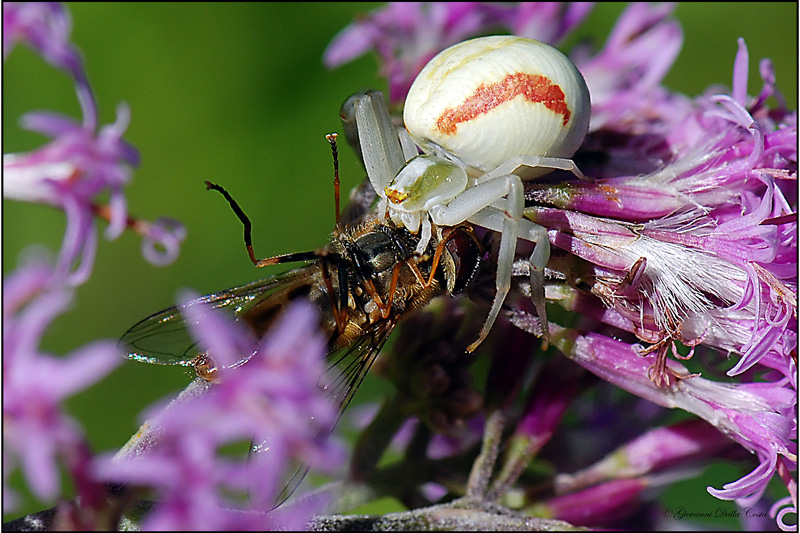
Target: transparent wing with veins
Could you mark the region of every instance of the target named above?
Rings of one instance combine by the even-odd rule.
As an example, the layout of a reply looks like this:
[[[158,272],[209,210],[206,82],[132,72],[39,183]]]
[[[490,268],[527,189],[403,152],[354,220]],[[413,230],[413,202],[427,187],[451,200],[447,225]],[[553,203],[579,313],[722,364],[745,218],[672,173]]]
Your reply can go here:
[[[201,350],[190,333],[182,312],[187,307],[201,302],[213,309],[231,313],[237,321],[247,321],[248,311],[263,307],[280,309],[297,290],[310,283],[316,283],[321,270],[317,262],[276,276],[202,297],[182,305],[170,307],[143,320],[128,330],[119,342],[129,359],[153,364],[193,366]],[[327,438],[352,399],[396,324],[396,318],[376,322],[347,344],[336,349],[329,349],[326,358],[326,370],[320,381],[323,391],[337,407],[338,416],[334,424],[320,432],[319,438]],[[309,466],[302,464],[295,466],[274,503],[276,507],[288,499],[304,478]],[[328,329],[328,347],[337,345],[338,333],[335,327]],[[252,448],[252,454],[268,450],[268,443],[256,443]],[[258,323],[257,329],[269,330],[270,323]],[[251,356],[247,355],[239,363],[244,362]],[[247,371],[246,364],[241,371]]]
[[[332,380],[325,389],[327,393],[338,406],[338,412],[337,423],[346,408],[383,347],[395,324],[391,322],[382,322],[373,326],[368,333],[356,339],[353,343],[328,354],[327,359],[328,365],[326,374],[323,378],[330,376]],[[284,503],[303,481],[310,467],[302,462],[294,468],[291,475],[287,478],[286,483],[274,502],[275,507]],[[259,453],[265,451],[265,443],[253,445],[251,453]],[[327,438],[332,431],[334,427],[322,432],[319,437],[323,439]]]
[[[192,366],[201,350],[190,334],[182,311],[189,306],[201,303],[205,304],[213,310],[223,310],[233,315],[239,321],[246,310],[286,289],[287,284],[298,278],[302,272],[311,267],[302,267],[280,275],[256,281],[252,283],[200,297],[188,303],[168,308],[146,318],[132,327],[121,337],[119,344],[128,359],[152,364]]]

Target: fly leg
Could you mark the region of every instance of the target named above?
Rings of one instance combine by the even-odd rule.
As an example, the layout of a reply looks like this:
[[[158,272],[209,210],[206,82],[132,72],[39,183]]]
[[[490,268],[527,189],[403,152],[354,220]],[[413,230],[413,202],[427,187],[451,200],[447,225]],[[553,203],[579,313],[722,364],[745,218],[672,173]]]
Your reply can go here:
[[[419,258],[415,256],[406,261],[409,268],[423,287],[427,288],[431,286],[435,277],[436,271],[441,260],[441,257],[444,252],[449,241],[457,236],[457,231],[466,232],[476,245],[481,249],[481,244],[471,230],[471,227],[466,225],[462,226],[448,227],[443,230],[443,235],[434,252],[427,280],[417,265]]]

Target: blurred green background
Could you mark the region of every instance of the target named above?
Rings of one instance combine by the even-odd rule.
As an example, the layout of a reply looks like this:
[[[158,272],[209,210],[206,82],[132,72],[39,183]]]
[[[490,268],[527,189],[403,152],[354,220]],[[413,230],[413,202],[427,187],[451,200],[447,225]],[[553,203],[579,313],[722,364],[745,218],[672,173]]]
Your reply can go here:
[[[325,134],[341,130],[338,113],[341,102],[356,90],[387,87],[377,75],[376,58],[370,54],[330,72],[322,64],[322,52],[341,28],[379,4],[347,3],[67,3],[73,19],[73,42],[79,47],[100,106],[101,125],[114,122],[117,103],[128,102],[133,116],[125,138],[139,149],[143,161],[126,193],[131,214],[149,220],[168,215],[184,223],[189,233],[177,262],[166,268],[156,268],[142,260],[139,237],[130,233],[111,243],[101,238],[92,279],[78,290],[73,308],[54,322],[41,343],[44,351],[63,355],[95,339],[116,339],[137,321],[172,304],[180,287],[206,294],[275,273],[277,269],[256,271],[245,254],[241,225],[222,198],[205,190],[204,179],[224,184],[252,220],[256,256],[315,249],[325,243],[333,226],[332,163]],[[794,109],[797,102],[797,3],[685,3],[674,11],[686,34],[683,49],[665,83],[670,88],[694,96],[713,83],[730,86],[738,36],[745,38],[750,54],[750,95],[759,92],[758,61],[766,56],[774,61],[779,86]],[[95,451],[116,449],[136,430],[139,410],[171,391],[179,390],[190,379],[184,370],[128,362],[101,383],[69,401],[67,407],[84,425]],[[68,76],[50,67],[25,47],[17,47],[5,62],[3,74],[3,153],[29,151],[43,144],[43,137],[19,130],[19,115],[32,110],[53,110],[80,117],[73,86]],[[52,208],[3,200],[3,274],[12,273],[27,245],[38,242],[57,253],[64,231],[64,214]],[[625,3],[600,3],[564,48],[585,37],[601,47]],[[343,197],[364,175],[354,154],[342,139],[340,157]],[[694,507],[719,503],[701,489],[688,499]],[[4,519],[40,509],[42,505],[27,497],[23,508]],[[721,476],[715,487],[736,478]]]

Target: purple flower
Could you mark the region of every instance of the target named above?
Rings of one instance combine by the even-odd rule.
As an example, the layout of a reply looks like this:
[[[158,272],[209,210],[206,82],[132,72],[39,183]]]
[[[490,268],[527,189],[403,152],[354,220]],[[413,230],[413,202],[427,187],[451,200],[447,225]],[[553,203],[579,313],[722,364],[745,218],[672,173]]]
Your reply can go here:
[[[750,473],[707,491],[716,498],[766,510],[786,530],[797,512],[797,317],[796,112],[788,109],[768,59],[758,64],[762,87],[756,96],[746,94],[750,63],[745,42],[739,39],[730,89],[716,86],[693,98],[661,86],[682,45],[682,28],[670,17],[674,6],[635,3],[626,8],[600,52],[579,45],[569,54],[586,79],[592,95],[592,126],[574,161],[591,180],[579,182],[558,173],[525,184],[526,218],[546,228],[553,251],[546,270],[552,352],[536,351],[543,324],[531,307],[528,263],[517,260],[507,310],[475,357],[492,354],[491,376],[482,394],[473,389],[462,348],[485,318],[485,310],[456,298],[406,320],[391,359],[382,353],[379,364],[398,387],[356,445],[351,473],[378,494],[393,494],[410,507],[425,506],[464,488],[465,494],[580,525],[620,525],[659,489],[696,474],[699,462],[741,459]],[[319,507],[309,500],[271,510],[295,461],[317,468],[339,466],[341,453],[324,440],[339,414],[319,392],[327,345],[316,330],[317,318],[304,304],[294,304],[264,340],[254,339],[246,328],[194,301],[184,307],[191,334],[208,354],[207,382],[197,378],[175,402],[148,410],[144,429],[113,459],[92,460],[80,433],[58,409],[58,400],[96,377],[84,365],[98,346],[90,345],[71,357],[65,387],[35,395],[31,372],[53,375],[48,357],[38,353],[38,338],[72,295],[65,286],[82,282],[91,270],[95,245],[94,216],[108,220],[107,237],[114,238],[127,227],[145,235],[145,256],[171,257],[183,237],[183,229],[168,219],[152,225],[128,216],[123,189],[139,156],[123,139],[129,112],[120,106],[116,123],[99,129],[95,103],[79,56],[69,41],[69,20],[61,7],[6,4],[4,8],[4,55],[21,40],[74,79],[83,112],[82,123],[45,113],[28,114],[24,126],[52,137],[51,144],[29,154],[4,156],[5,184],[13,198],[56,205],[67,213],[68,226],[57,271],[32,265],[6,281],[4,311],[10,334],[4,337],[5,365],[19,365],[10,392],[6,452],[11,463],[37,475],[35,492],[52,496],[59,480],[53,466],[61,459],[89,502],[99,478],[154,490],[158,502],[144,528],[300,528]],[[396,3],[374,11],[342,30],[325,52],[325,65],[336,66],[375,49],[396,111],[423,65],[443,48],[468,38],[500,30],[555,43],[568,35],[592,8],[585,4]],[[477,300],[491,299],[495,289],[491,268],[483,268],[467,294]],[[765,490],[776,474],[790,495],[772,504]],[[464,468],[475,454],[478,425],[484,427],[484,447],[472,472]],[[478,229],[490,263],[499,235]],[[385,467],[379,453],[391,443],[400,460]],[[248,461],[226,452],[256,443]],[[97,194],[109,194],[109,205],[97,205]],[[494,478],[491,466],[499,454],[501,463]],[[683,422],[674,423],[675,409],[682,411]]]
[[[624,131],[629,131],[641,123],[646,123],[648,128],[637,129],[637,133],[652,134],[652,112],[659,112],[658,119],[667,121],[687,103],[684,96],[669,92],[659,84],[671,67],[682,45],[682,31],[678,23],[667,19],[675,6],[668,4],[653,6],[642,3],[633,3],[621,15],[602,50],[592,57],[585,48],[575,49],[573,56],[576,64],[586,80],[592,98],[592,114],[590,131],[601,129],[613,129],[617,126],[622,126]]]
[[[101,461],[96,469],[102,478],[135,486],[142,485],[158,489],[158,506],[142,525],[147,529],[230,529],[301,528],[314,510],[300,505],[268,514],[283,486],[283,479],[292,460],[303,462],[312,467],[329,470],[338,466],[342,459],[340,450],[324,438],[338,416],[334,405],[321,394],[318,381],[324,370],[325,341],[317,330],[317,317],[308,304],[293,304],[264,339],[256,344],[248,330],[227,317],[211,311],[200,301],[184,306],[187,321],[200,346],[207,350],[216,368],[214,385],[209,385],[198,379],[193,387],[199,391],[167,407],[155,406],[147,415],[150,434],[139,438],[138,445],[123,457]],[[238,460],[221,454],[222,447],[252,440],[259,452]],[[252,507],[230,498],[230,494],[248,495]]]
[[[67,216],[67,228],[60,255],[58,270],[72,285],[82,284],[90,276],[96,250],[95,215],[109,222],[105,234],[108,239],[115,239],[129,226],[145,237],[144,256],[156,264],[167,264],[177,258],[177,248],[185,237],[185,229],[175,221],[163,221],[152,224],[129,217],[124,190],[131,178],[131,168],[139,165],[139,155],[135,148],[122,139],[130,120],[130,111],[124,103],[118,106],[116,123],[97,129],[97,107],[79,54],[69,41],[71,25],[67,12],[55,3],[5,3],[3,7],[4,57],[8,55],[17,41],[26,42],[52,64],[73,76],[84,119],[79,123],[68,117],[48,112],[31,112],[22,117],[22,127],[49,137],[53,140],[38,150],[25,154],[3,154],[4,197],[24,201],[48,204],[63,209]],[[107,205],[98,204],[98,197],[106,193],[110,196]],[[164,251],[157,251],[153,241]]]
[[[529,514],[562,520],[577,526],[608,522],[621,519],[631,514],[638,506],[638,501],[643,492],[652,486],[650,482],[644,478],[615,480],[564,496],[559,496],[538,504],[527,510]]]
[[[85,72],[80,54],[70,41],[70,35],[72,26],[69,14],[58,2],[5,2],[3,6],[3,58],[8,57],[17,42],[26,43],[35,50],[50,64],[69,73],[75,81],[79,100],[84,116],[83,126],[92,130],[97,127],[97,106]]]
[[[565,7],[535,3],[517,6],[483,3],[412,2],[408,3],[392,3],[349,25],[336,36],[325,52],[323,60],[326,66],[333,68],[350,61],[373,49],[379,54],[381,64],[380,73],[389,81],[389,97],[392,104],[402,102],[415,77],[431,58],[446,47],[471,37],[477,36],[489,29],[512,30],[516,33],[547,42],[554,42],[562,38],[587,15],[592,4],[578,3]]]
[[[621,446],[596,463],[582,470],[568,474],[559,474],[554,478],[556,494],[567,494],[599,483],[622,478],[633,478],[679,466],[683,467],[693,462],[711,459],[721,456],[725,451],[735,446],[733,442],[712,426],[700,420],[690,420],[670,426],[657,428],[647,432]]]
[[[646,89],[664,73],[642,76],[649,81],[596,89],[592,86],[595,61],[598,74],[609,67],[610,50],[581,65],[593,90],[593,109],[601,113],[587,142],[602,150],[604,129],[613,127],[617,141],[620,130],[662,138],[659,144],[640,146],[636,136],[628,147],[614,143],[623,163],[586,173],[609,176],[600,183],[569,186],[557,209],[535,207],[530,218],[552,229],[550,242],[594,264],[596,284],[592,291],[605,305],[599,308],[583,295],[560,303],[575,311],[590,313],[599,322],[631,332],[652,345],[639,354],[656,353],[656,362],[649,372],[660,384],[676,384],[670,376],[691,377],[665,361],[670,350],[680,359],[675,340],[696,348],[710,348],[740,356],[727,375],[740,375],[758,366],[779,371],[772,380],[758,383],[714,383],[698,377],[677,381],[678,391],[666,388],[664,397],[635,374],[644,369],[622,344],[600,350],[599,336],[588,334],[589,346],[573,338],[564,346],[564,353],[603,378],[661,405],[677,406],[701,416],[757,455],[761,466],[737,482],[708,491],[718,497],[753,504],[782,463],[796,469],[796,446],[792,441],[796,426],[796,366],[791,356],[796,349],[796,218],[783,189],[796,173],[796,131],[794,114],[782,109],[765,111],[763,96],[749,102],[745,95],[747,51],[740,39],[734,75],[734,97],[723,94],[703,96],[692,100]],[[671,22],[661,26],[645,16],[631,31],[638,35],[626,48],[647,47],[651,34],[679,35]],[[625,175],[623,164],[642,170],[656,156],[664,162],[646,175]],[[645,6],[635,6],[626,11],[617,27],[623,26]],[[665,36],[658,49],[665,55],[676,49]],[[769,69],[761,69],[766,73],[764,94],[774,94]],[[538,186],[540,197],[559,194]],[[616,219],[597,219],[575,211]],[[624,101],[626,110],[612,109]],[[647,95],[637,98],[630,90]]]
[[[4,280],[3,381],[4,457],[10,466],[4,472],[4,482],[15,468],[20,468],[33,494],[43,502],[63,497],[59,466],[63,466],[70,478],[80,504],[66,502],[59,506],[54,521],[57,526],[78,529],[110,527],[103,485],[92,476],[92,454],[79,424],[63,411],[60,403],[104,377],[122,361],[115,341],[96,341],[60,358],[41,352],[38,344],[52,321],[71,305],[74,287],[86,281],[92,273],[97,241],[94,217],[109,221],[106,236],[113,240],[128,226],[145,236],[145,255],[155,262],[172,261],[185,234],[183,227],[167,218],[152,224],[128,217],[124,190],[139,159],[136,149],[122,139],[130,118],[129,108],[122,104],[118,107],[116,123],[98,129],[96,103],[79,53],[70,41],[71,24],[68,13],[59,3],[7,3],[3,5],[4,57],[8,56],[17,42],[25,43],[51,64],[72,76],[83,115],[81,122],[50,112],[32,112],[22,117],[22,127],[50,137],[52,142],[27,154],[3,154],[3,197],[54,206],[66,211],[67,226],[56,267],[29,261]],[[7,509],[14,506],[16,497],[3,485]],[[107,194],[108,204],[97,203]]]
[[[760,464],[752,473],[720,490],[709,488],[711,494],[722,499],[735,499],[743,505],[750,505],[760,498],[772,476],[781,468],[796,468],[796,444],[792,440],[796,434],[796,422],[793,417],[796,410],[796,390],[786,377],[775,382],[753,383],[719,383],[691,374],[676,361],[665,361],[665,370],[678,378],[670,387],[660,386],[649,379],[646,359],[636,356],[632,347],[622,342],[610,339],[598,334],[591,334],[581,337],[564,330],[553,341],[563,353],[588,370],[615,385],[661,406],[682,409],[702,418],[755,454]]]
[[[552,243],[594,264],[597,285],[591,290],[607,306],[592,313],[602,322],[633,332],[642,340],[654,344],[643,353],[657,352],[660,362],[675,340],[742,354],[738,362],[728,374],[738,375],[760,362],[790,377],[794,373],[789,355],[796,345],[796,278],[796,240],[793,235],[792,209],[782,189],[785,180],[796,173],[796,132],[791,115],[781,109],[771,115],[781,117],[784,124],[754,118],[741,104],[725,94],[684,102],[673,111],[666,130],[658,112],[646,114],[666,143],[661,149],[666,164],[644,176],[611,176],[595,184],[581,184],[556,191],[534,186],[542,201],[560,194],[559,209],[533,208],[530,218],[556,231],[550,235]],[[741,67],[747,50],[741,41],[734,86],[742,85]],[[570,304],[574,310],[591,304],[580,297]],[[574,211],[618,219],[601,220]],[[602,141],[602,129],[589,142]],[[613,270],[626,272],[625,277],[615,277]],[[627,154],[635,153],[638,146],[630,145]],[[599,169],[598,174],[619,169]]]
[[[659,470],[658,484],[702,453],[691,442],[711,442],[718,450],[737,442],[757,460],[756,468],[739,480],[708,492],[747,507],[758,501],[775,473],[784,481],[791,496],[790,508],[781,511],[779,522],[796,509],[797,486],[790,473],[796,471],[797,229],[796,199],[797,119],[776,87],[776,75],[768,59],[758,65],[763,87],[755,98],[747,95],[749,57],[744,41],[739,39],[730,89],[715,87],[694,98],[668,90],[660,84],[682,48],[682,29],[670,16],[674,6],[635,3],[626,8],[599,53],[579,45],[570,55],[589,85],[592,102],[591,129],[574,159],[590,182],[548,180],[526,182],[527,218],[547,229],[553,251],[548,266],[547,298],[575,318],[550,324],[554,345],[570,359],[597,376],[659,406],[681,409],[696,416],[686,433],[673,427],[648,430],[621,450],[631,463],[629,471],[616,467],[599,477],[587,477],[547,504],[568,510],[576,505],[568,497],[609,503],[608,519],[655,482],[652,473]],[[505,29],[550,43],[563,37],[585,15],[586,7],[531,4],[497,7],[428,4],[380,9],[342,31],[327,50],[326,65],[336,66],[373,48],[378,51],[393,101],[398,103],[425,61],[456,40]],[[534,456],[551,437],[570,400],[570,391],[550,378],[541,390],[532,389],[536,400],[519,416],[510,456],[525,457],[514,445]],[[534,334],[541,329],[526,297],[518,299],[508,316],[515,325]],[[519,261],[520,293],[530,292],[527,267]],[[468,19],[476,24],[458,26],[464,32],[455,32],[443,21]],[[515,341],[505,335],[503,355],[518,352]],[[593,469],[561,476],[597,474],[612,463],[600,463]],[[509,391],[517,391],[519,375],[501,381]],[[693,374],[675,360],[694,359]],[[585,523],[591,523],[605,512],[600,505]],[[505,475],[520,468],[507,458]]]
[[[64,400],[99,380],[122,362],[114,342],[101,340],[83,347],[63,358],[40,352],[39,340],[52,321],[68,307],[72,299],[72,292],[58,284],[58,277],[51,268],[42,263],[34,263],[17,271],[4,281],[3,334],[3,422],[4,458],[9,471],[16,467],[21,468],[31,490],[37,497],[45,501],[53,501],[60,495],[61,485],[58,463],[62,462],[75,481],[86,480],[89,452],[81,427],[60,408]],[[87,491],[98,489],[79,482],[77,488],[87,504],[92,497]],[[13,498],[5,502],[13,505]]]
[[[5,154],[3,160],[5,183],[4,195],[8,198],[49,204],[62,208],[67,215],[67,228],[60,256],[59,271],[74,284],[81,284],[88,278],[92,268],[96,246],[93,206],[94,197],[107,190],[110,192],[110,216],[106,236],[114,239],[124,230],[127,220],[126,202],[122,190],[130,178],[130,170],[118,163],[138,164],[138,153],[121,139],[122,135],[127,126],[129,115],[127,107],[122,106],[118,111],[117,123],[102,129],[97,137],[89,130],[65,117],[43,112],[25,115],[23,123],[27,128],[51,136],[55,141],[30,154]]]
[[[787,514],[792,514],[797,515],[797,510],[796,503],[793,503],[792,496],[788,496],[777,501],[769,510],[769,515],[773,518],[775,518],[780,529],[784,531],[795,531],[797,528],[796,524],[788,524],[783,521]],[[795,491],[796,489],[796,478],[795,480]]]

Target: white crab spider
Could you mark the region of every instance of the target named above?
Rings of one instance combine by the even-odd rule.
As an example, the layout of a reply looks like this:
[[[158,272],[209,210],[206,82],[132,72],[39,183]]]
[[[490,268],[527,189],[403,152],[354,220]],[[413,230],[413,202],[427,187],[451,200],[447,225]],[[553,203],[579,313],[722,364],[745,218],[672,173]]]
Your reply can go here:
[[[407,129],[398,129],[399,143],[394,139],[388,114],[375,99],[367,97],[356,102],[355,113],[364,161],[372,184],[380,198],[379,212],[387,212],[394,222],[416,233],[422,230],[418,251],[425,250],[435,226],[452,226],[466,221],[501,233],[495,299],[478,339],[467,348],[472,352],[489,333],[509,290],[517,238],[536,243],[530,258],[532,299],[542,323],[545,341],[549,338],[544,297],[544,271],[550,252],[546,229],[523,218],[524,192],[521,178],[533,178],[560,168],[585,179],[571,158],[588,130],[591,103],[585,81],[570,60],[556,49],[537,41],[511,36],[495,36],[470,40],[446,49],[429,62],[413,83],[405,103],[404,120]],[[418,156],[410,135],[427,154]],[[391,171],[406,162],[395,176]]]

